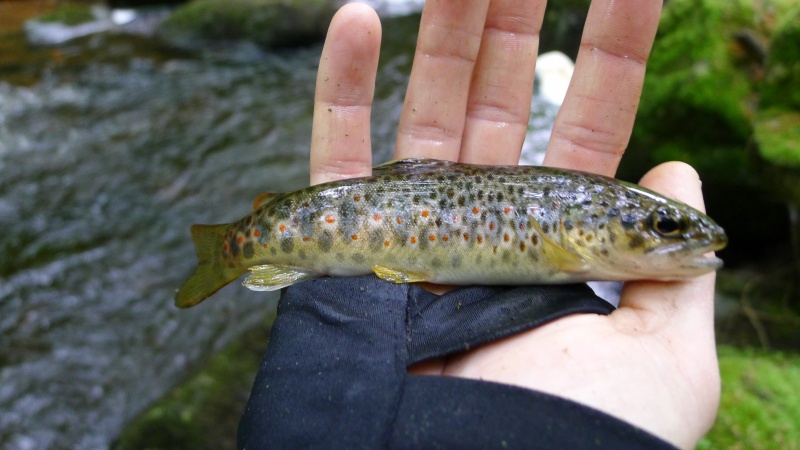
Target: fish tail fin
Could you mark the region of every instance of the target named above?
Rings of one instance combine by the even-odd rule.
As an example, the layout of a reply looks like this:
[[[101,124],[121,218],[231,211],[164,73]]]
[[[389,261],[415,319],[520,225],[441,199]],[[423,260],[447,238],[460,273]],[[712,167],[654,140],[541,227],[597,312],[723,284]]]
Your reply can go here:
[[[186,308],[191,307],[201,302],[248,270],[240,267],[230,267],[223,258],[221,249],[228,225],[221,225],[192,225],[191,230],[192,237],[199,262],[196,270],[184,283],[178,291],[175,298],[175,305],[180,308]]]

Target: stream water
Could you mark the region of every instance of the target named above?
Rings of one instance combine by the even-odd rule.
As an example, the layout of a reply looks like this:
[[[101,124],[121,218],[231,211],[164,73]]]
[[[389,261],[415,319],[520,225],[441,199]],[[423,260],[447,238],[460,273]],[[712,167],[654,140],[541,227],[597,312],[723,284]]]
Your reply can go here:
[[[143,36],[104,34],[79,39],[55,48],[28,48],[20,34],[0,36],[0,204],[0,447],[18,449],[67,448],[105,448],[116,437],[125,422],[198,368],[212,354],[244,330],[263,323],[276,301],[275,295],[251,292],[234,283],[200,306],[182,312],[172,306],[173,293],[196,263],[188,231],[189,224],[227,222],[244,215],[259,192],[294,189],[306,185],[314,83],[320,47],[275,54],[250,49],[194,52],[178,51]],[[418,18],[394,19],[384,37],[372,130],[376,162],[390,159],[412,53]],[[555,109],[543,108],[530,142],[543,146]]]

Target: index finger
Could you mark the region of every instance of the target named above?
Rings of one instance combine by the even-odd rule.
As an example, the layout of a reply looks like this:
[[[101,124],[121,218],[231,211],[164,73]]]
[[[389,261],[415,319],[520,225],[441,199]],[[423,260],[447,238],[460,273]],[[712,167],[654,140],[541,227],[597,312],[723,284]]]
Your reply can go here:
[[[543,165],[583,170],[613,177],[630,137],[645,75],[645,66],[655,37],[662,4],[661,0],[594,0],[590,7],[571,83],[556,120]]]
[[[340,179],[371,175],[371,164],[370,115],[373,98],[381,35],[381,26],[377,15],[369,6],[353,3],[342,7],[332,19],[323,49],[317,76],[312,131],[310,167],[312,185]]]

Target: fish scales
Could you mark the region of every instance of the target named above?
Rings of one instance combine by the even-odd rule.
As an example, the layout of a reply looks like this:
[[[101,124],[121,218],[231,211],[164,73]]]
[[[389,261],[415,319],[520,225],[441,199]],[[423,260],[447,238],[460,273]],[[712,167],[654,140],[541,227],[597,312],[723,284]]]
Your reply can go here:
[[[251,272],[244,285],[257,290],[274,290],[308,278],[326,275],[346,276],[376,273],[379,277],[396,282],[426,281],[450,284],[505,284],[562,283],[593,280],[678,279],[715,270],[722,262],[702,254],[725,247],[725,232],[706,215],[686,205],[669,200],[639,186],[596,175],[559,169],[524,166],[479,166],[436,160],[403,160],[376,167],[372,176],[316,185],[295,192],[260,195],[253,213],[229,225],[195,225],[192,230],[200,261],[197,271],[180,289],[175,303],[182,307],[195,305],[243,273]]]

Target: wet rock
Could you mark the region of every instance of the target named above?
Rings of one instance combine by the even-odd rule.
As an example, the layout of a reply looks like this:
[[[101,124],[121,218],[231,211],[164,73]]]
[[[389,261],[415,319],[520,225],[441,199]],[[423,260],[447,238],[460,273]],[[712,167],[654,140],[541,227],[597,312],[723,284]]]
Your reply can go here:
[[[168,40],[178,45],[191,47],[210,42],[227,41],[247,41],[252,42],[263,48],[280,48],[302,46],[322,40],[335,10],[333,3],[329,0],[195,0],[177,9],[173,15],[162,24],[158,33]]]

